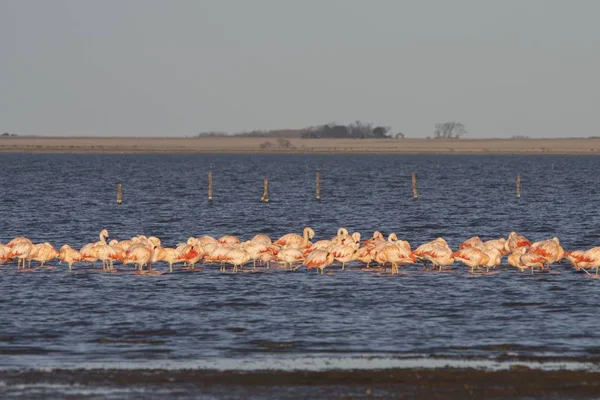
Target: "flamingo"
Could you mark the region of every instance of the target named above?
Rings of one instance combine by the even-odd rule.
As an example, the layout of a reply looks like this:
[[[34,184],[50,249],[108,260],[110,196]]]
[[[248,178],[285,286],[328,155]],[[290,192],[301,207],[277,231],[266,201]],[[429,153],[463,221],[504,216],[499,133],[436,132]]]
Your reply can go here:
[[[39,262],[41,267],[43,267],[45,262],[49,261],[59,256],[59,254],[50,243],[46,242],[44,243],[38,244],[34,246],[34,250],[30,256],[32,260]]]
[[[520,247],[527,247],[531,246],[531,242],[523,236],[518,234],[515,232],[511,232],[509,235],[507,240],[505,244],[505,251],[508,253],[512,253],[516,249]]]
[[[211,236],[205,235],[196,239],[201,245],[205,246],[211,244],[217,244],[219,243],[218,240]]]
[[[560,245],[559,239],[555,236],[553,239],[536,242],[531,245],[528,251],[532,253],[537,254],[543,256],[546,260],[546,264],[549,265],[560,261],[564,256],[564,251]]]
[[[467,248],[469,247],[473,247],[480,248],[484,246],[484,244],[482,240],[481,240],[479,236],[475,236],[466,240],[462,243],[459,245],[459,249]]]
[[[269,251],[269,244],[262,242],[257,242],[250,240],[242,244],[242,248],[249,254],[250,258],[253,262],[253,269],[256,269],[256,261],[260,258],[261,254]]]
[[[158,254],[157,261],[161,261],[169,263],[169,272],[173,272],[173,264],[186,260],[184,256],[180,252],[173,248],[164,248],[160,247],[162,248],[157,249],[156,253]]]
[[[599,273],[600,265],[600,247],[594,247],[584,252],[583,256],[578,258],[579,263],[581,266],[581,268],[589,268],[596,269],[596,275],[600,274]],[[571,252],[571,256],[573,255]]]
[[[454,262],[453,253],[451,249],[443,246],[435,246],[430,250],[423,253],[422,258],[425,262],[430,262],[435,270],[437,267],[442,272],[442,267],[452,265]]]
[[[367,268],[370,268],[370,264],[373,260],[373,258],[371,254],[371,249],[372,251],[373,247],[360,247],[356,256],[358,260],[366,264]]]
[[[107,244],[98,243],[94,245],[95,255],[98,260],[102,261],[103,270],[113,269],[113,261],[118,258],[118,253],[114,248]]]
[[[330,253],[325,250],[318,249],[310,253],[303,262],[303,264],[309,272],[313,267],[319,270],[322,275],[324,270],[327,266],[332,264],[334,260],[334,256]]]
[[[500,239],[495,239],[489,240],[483,243],[484,246],[486,250],[489,250],[493,248],[497,249],[501,254],[502,256],[508,254],[507,250],[505,249],[506,239],[504,238],[498,238]]]
[[[130,246],[126,243],[120,242],[116,240],[111,240],[107,245],[111,247],[115,254],[111,259],[111,267],[112,269],[112,264],[114,260],[118,260],[122,262],[124,260],[126,252],[129,247]]]
[[[8,243],[7,243],[6,247],[11,248],[20,243],[21,243],[25,242],[30,244],[33,245],[33,243],[29,238],[25,237],[17,237],[13,239]]]
[[[403,248],[405,250],[410,253],[412,252],[411,250],[411,246],[409,242],[405,240],[400,240],[395,233],[390,233],[392,234],[388,235],[388,239],[387,241],[392,243],[399,247]]]
[[[523,268],[531,268],[532,275],[535,267],[540,267],[538,268],[545,269],[545,263],[547,263],[547,259],[545,257],[535,253],[529,252],[525,252],[522,256],[521,254],[519,261]]]
[[[246,251],[241,248],[236,248],[231,250],[227,253],[223,259],[225,262],[233,265],[233,272],[236,273],[238,272],[238,268],[242,267],[246,263],[250,261],[250,255]]]
[[[357,258],[358,249],[358,245],[354,242],[350,244],[341,244],[336,246],[332,248],[331,252],[336,260],[342,263],[342,271],[345,267],[345,263],[351,262]]]
[[[0,244],[0,261],[3,261],[1,262],[8,260],[8,255],[10,251],[10,249],[8,246]]]
[[[13,243],[12,242],[12,246],[7,258],[11,259],[16,257],[18,260],[18,269],[22,267],[25,270],[25,260],[27,259],[31,260],[30,255],[34,250],[34,245],[28,240],[24,240]],[[10,241],[7,246],[11,245]]]
[[[231,235],[227,235],[220,237],[218,240],[219,243],[227,245],[236,245],[240,243],[240,239],[235,236]]]
[[[372,254],[373,260],[384,266],[387,262],[391,263],[392,269],[392,274],[399,274],[399,265],[408,265],[413,263],[417,260],[412,254],[401,247],[397,246],[390,242],[382,244],[373,249]]]
[[[187,245],[182,248],[178,251],[181,256],[181,258],[185,260],[188,266],[192,269],[194,269],[195,264],[199,262],[205,255],[205,251],[202,245],[197,241],[193,239],[195,238],[190,238]],[[172,268],[169,269],[172,271]]]
[[[345,240],[350,236],[348,231],[346,228],[340,227],[337,232],[336,236],[333,237],[330,241],[331,243],[336,244],[342,243]]]
[[[319,249],[326,249],[331,248],[339,242],[335,242],[332,240],[320,240],[315,242],[311,245],[311,246],[305,249],[304,250],[304,255],[308,255],[309,254],[313,251]]]
[[[235,248],[231,246],[216,244],[206,246],[205,261],[210,262],[219,262],[221,265],[220,270],[224,272],[224,265],[225,257],[229,251],[233,250]]]
[[[441,270],[442,265],[451,265],[446,263],[446,261],[449,261],[449,258],[453,258],[452,251],[445,240],[441,237],[431,241],[423,244],[418,247],[412,253],[416,258],[418,260],[423,260],[426,262],[435,259],[437,264],[434,264],[434,266],[439,266]]]
[[[305,227],[303,231],[303,236],[294,233],[290,233],[283,236],[274,242],[274,244],[283,247],[290,247],[298,249],[306,249],[312,244],[308,241],[313,238],[315,234],[313,229],[309,227]]]
[[[82,257],[79,251],[74,250],[70,245],[66,244],[61,247],[59,254],[59,260],[67,263],[71,272],[73,263],[81,261]]]
[[[270,268],[270,262],[275,259],[280,249],[275,245],[271,245],[269,246],[268,246],[265,252],[261,253],[258,259],[261,263],[266,263],[267,268]]]
[[[97,261],[98,260],[97,251],[95,244],[96,243],[89,243],[85,245],[79,250],[81,257],[81,261],[90,263],[93,268],[93,263]]]
[[[581,269],[584,269],[588,268],[591,260],[585,257],[586,251],[582,250],[577,250],[565,253],[565,257],[575,268],[577,272]]]
[[[489,259],[487,263],[484,265],[487,269],[488,272],[490,268],[495,268],[501,264],[502,254],[500,250],[495,247],[491,247],[491,248],[484,250]]]
[[[262,243],[267,245],[271,245],[273,243],[272,242],[269,236],[264,234],[257,234],[250,240],[253,242],[258,243]]]
[[[479,268],[481,266],[485,266],[489,261],[489,256],[483,251],[477,248],[473,247],[466,247],[452,254],[453,258],[457,261],[461,262],[467,266],[471,268],[471,273],[473,273],[475,268]]]
[[[524,264],[523,266],[520,259],[522,255],[526,252],[528,248],[526,247],[519,247],[521,248],[517,248],[514,252],[509,255],[507,260],[508,264],[514,267],[519,268],[522,272],[525,268]]]
[[[98,244],[106,244],[106,240],[109,236],[109,234],[107,229],[102,229],[99,234],[99,241],[95,243]]]
[[[380,242],[385,241],[384,237],[382,233],[378,231],[375,231],[370,239],[365,240],[363,244],[366,246],[372,245],[373,246],[379,244]]]
[[[290,270],[293,269],[293,264],[304,260],[304,256],[302,251],[296,248],[291,247],[287,247],[280,250],[277,256],[277,260],[283,263],[285,268],[286,265],[288,265]]]
[[[147,265],[150,270],[151,268],[152,258],[156,248],[152,248],[143,243],[136,243],[129,248],[126,254],[125,258],[123,262],[125,266],[130,263],[134,263],[135,266],[139,266],[140,271],[142,271],[144,265]]]

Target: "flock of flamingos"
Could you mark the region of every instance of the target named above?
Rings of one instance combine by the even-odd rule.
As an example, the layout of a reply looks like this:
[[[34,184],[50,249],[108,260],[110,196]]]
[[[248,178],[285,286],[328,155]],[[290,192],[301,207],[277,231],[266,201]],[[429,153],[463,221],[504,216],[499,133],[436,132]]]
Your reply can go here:
[[[289,233],[273,241],[266,235],[259,234],[244,242],[232,235],[215,238],[210,236],[192,237],[175,248],[163,247],[159,238],[140,235],[127,240],[107,242],[108,232],[105,228],[99,235],[99,241],[86,244],[79,251],[66,244],[58,251],[49,243],[34,244],[27,237],[17,237],[5,245],[0,244],[0,264],[17,260],[17,270],[30,269],[32,260],[41,265],[57,258],[68,265],[69,270],[77,263],[87,263],[92,267],[101,260],[103,270],[114,271],[114,263],[119,262],[124,266],[132,264],[136,272],[141,274],[151,272],[153,264],[159,262],[167,262],[172,273],[174,264],[184,264],[181,268],[194,269],[197,264],[218,264],[223,272],[229,265],[234,273],[251,263],[254,269],[258,266],[269,268],[272,261],[287,269],[297,269],[304,266],[308,271],[315,269],[321,273],[327,268],[337,264],[343,270],[348,263],[361,262],[368,268],[376,267],[386,269],[391,268],[391,274],[398,274],[400,267],[420,263],[439,271],[458,262],[468,267],[471,273],[489,270],[500,266],[502,257],[508,256],[508,264],[523,271],[547,270],[551,264],[558,263],[565,257],[576,269],[590,274],[586,269],[594,269],[597,276],[600,265],[600,247],[564,253],[557,237],[533,243],[523,236],[511,231],[508,237],[484,241],[476,236],[463,242],[457,251],[452,250],[442,237],[421,245],[412,251],[409,241],[401,240],[393,233],[386,238],[377,230],[370,238],[361,241],[361,233],[350,234],[344,227],[339,229],[336,236],[328,240],[311,241],[314,237],[314,230],[306,226],[302,235]]]

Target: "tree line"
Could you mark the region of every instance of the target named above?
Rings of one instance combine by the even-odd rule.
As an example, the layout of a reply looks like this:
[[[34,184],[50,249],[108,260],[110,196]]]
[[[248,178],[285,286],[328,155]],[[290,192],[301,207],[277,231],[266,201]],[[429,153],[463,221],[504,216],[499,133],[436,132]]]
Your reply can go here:
[[[371,123],[365,123],[358,120],[354,122],[346,125],[331,123],[320,125],[312,126],[302,129],[260,130],[247,131],[235,134],[231,134],[224,132],[206,132],[196,135],[199,137],[220,137],[227,136],[250,137],[293,138],[340,138],[363,139],[374,139],[405,138],[404,133],[400,132],[394,133],[390,126],[378,125]],[[434,139],[458,139],[467,133],[465,125],[459,122],[447,122],[435,124],[434,135]]]

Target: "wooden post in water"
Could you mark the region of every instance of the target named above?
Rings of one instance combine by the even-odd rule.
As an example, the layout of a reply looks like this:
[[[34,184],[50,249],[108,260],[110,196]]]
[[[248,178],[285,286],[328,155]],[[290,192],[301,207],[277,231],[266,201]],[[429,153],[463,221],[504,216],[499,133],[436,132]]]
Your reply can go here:
[[[122,184],[118,183],[120,184],[117,184],[117,204],[122,204]]]
[[[517,175],[516,188],[516,195],[517,199],[520,199],[521,195],[521,179],[520,174]]]
[[[265,178],[264,181],[264,191],[259,201],[265,203],[269,203],[269,185],[268,178]]]
[[[208,201],[211,202],[213,201],[213,186],[212,171],[209,171],[208,176]]]
[[[414,171],[412,174],[412,189],[413,199],[418,199],[417,183],[416,174]]]
[[[320,173],[318,170],[316,173],[316,200],[319,201],[321,200],[321,194],[320,177]]]

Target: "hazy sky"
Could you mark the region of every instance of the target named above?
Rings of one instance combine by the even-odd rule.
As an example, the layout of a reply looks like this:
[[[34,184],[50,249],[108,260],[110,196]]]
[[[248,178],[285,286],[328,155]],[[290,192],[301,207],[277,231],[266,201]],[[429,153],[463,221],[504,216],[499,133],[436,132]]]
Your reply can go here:
[[[257,129],[298,128],[331,122],[346,123],[358,120],[386,125],[411,137],[431,136],[435,122],[457,120],[466,124],[470,137],[502,137],[520,135],[556,137],[600,135],[600,0],[416,0],[412,1],[390,0],[101,0],[0,0],[0,132],[48,135],[85,135],[184,136],[212,130],[234,132]]]

